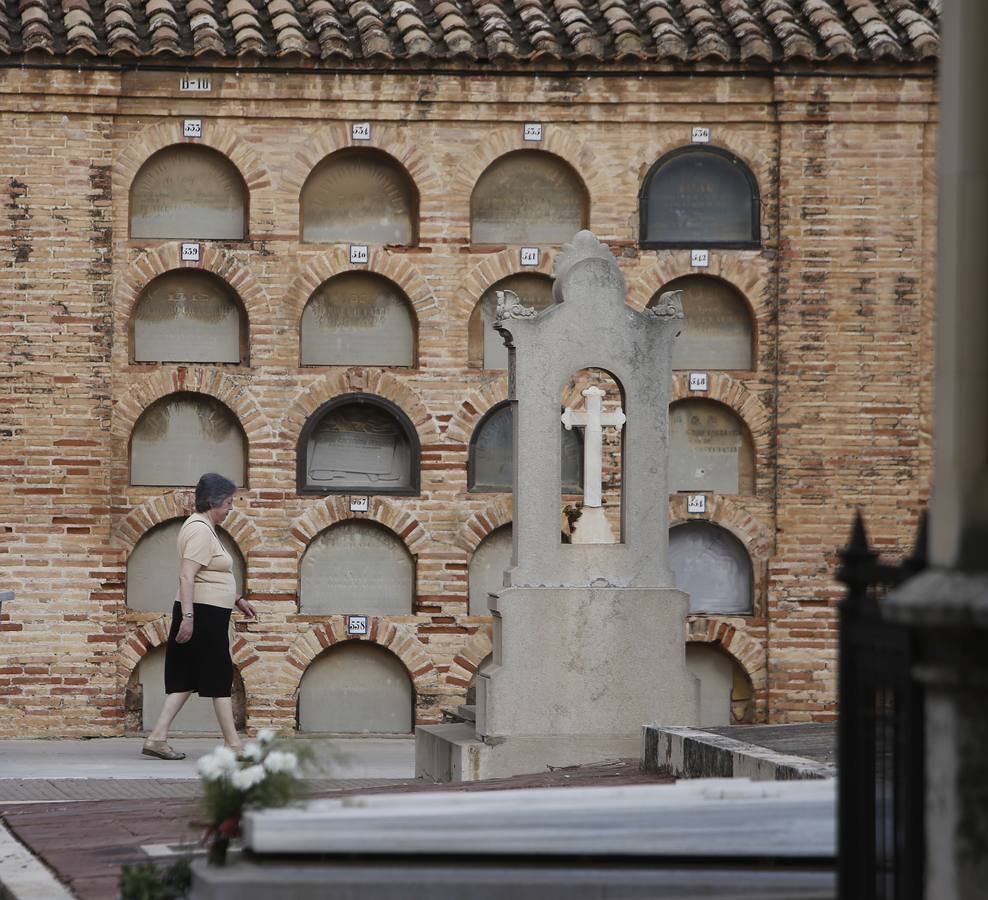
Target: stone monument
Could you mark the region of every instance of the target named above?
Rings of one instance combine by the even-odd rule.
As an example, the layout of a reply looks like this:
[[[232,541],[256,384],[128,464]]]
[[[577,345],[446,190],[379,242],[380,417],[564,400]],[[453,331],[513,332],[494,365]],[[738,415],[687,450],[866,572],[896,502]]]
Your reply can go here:
[[[588,231],[580,231],[555,260],[554,305],[540,311],[525,306],[511,292],[502,292],[494,325],[508,345],[514,435],[513,556],[502,591],[491,595],[493,662],[478,673],[476,723],[421,726],[416,730],[417,774],[439,780],[469,780],[530,772],[614,757],[638,756],[642,724],[696,725],[700,686],[685,666],[687,595],[675,589],[667,560],[668,520],[667,458],[672,346],[683,321],[679,292],[666,293],[655,307],[639,312],[625,304],[625,282],[611,251]],[[563,412],[564,426],[585,425],[585,506],[571,544],[560,540],[560,391],[574,373],[587,368],[605,369],[622,388],[624,411],[601,414],[599,389],[585,390],[586,409]],[[600,428],[623,427],[621,527],[615,537],[600,508]]]

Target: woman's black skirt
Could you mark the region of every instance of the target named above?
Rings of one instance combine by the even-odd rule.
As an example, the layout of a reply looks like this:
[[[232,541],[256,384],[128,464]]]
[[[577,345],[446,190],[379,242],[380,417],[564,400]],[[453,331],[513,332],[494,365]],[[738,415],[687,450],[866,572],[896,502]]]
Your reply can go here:
[[[181,603],[175,601],[172,622],[166,649],[164,678],[166,694],[190,691],[198,693],[202,697],[231,697],[233,670],[229,644],[229,625],[231,610],[204,604],[194,604],[193,634],[190,640],[183,644],[176,643],[175,638],[182,621]]]

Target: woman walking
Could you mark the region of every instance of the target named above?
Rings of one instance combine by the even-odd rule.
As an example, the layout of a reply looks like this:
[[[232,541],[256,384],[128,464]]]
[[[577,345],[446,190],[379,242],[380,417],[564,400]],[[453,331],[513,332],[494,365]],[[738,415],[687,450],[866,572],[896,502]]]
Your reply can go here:
[[[239,753],[243,748],[234,723],[231,697],[233,669],[229,643],[229,620],[234,607],[252,620],[257,614],[248,600],[237,595],[232,558],[218,538],[216,528],[231,510],[236,487],[229,479],[214,473],[206,473],[197,482],[195,497],[196,512],[185,521],[178,535],[177,544],[180,564],[178,593],[174,604],[171,628],[166,647],[165,668],[165,701],[158,719],[143,746],[142,754],[166,760],[182,760],[186,754],[174,750],[167,744],[168,732],[172,722],[193,692],[212,698],[214,709],[226,746]]]

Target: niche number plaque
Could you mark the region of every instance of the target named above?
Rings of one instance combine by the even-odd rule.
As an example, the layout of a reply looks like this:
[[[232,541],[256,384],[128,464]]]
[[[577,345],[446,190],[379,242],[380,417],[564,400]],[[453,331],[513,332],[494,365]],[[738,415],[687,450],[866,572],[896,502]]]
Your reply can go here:
[[[689,375],[689,391],[708,391],[708,374],[705,372],[691,372]]]
[[[369,141],[371,138],[371,124],[366,122],[361,123],[353,123],[351,129],[351,136],[353,140]]]
[[[543,140],[543,125],[540,123],[525,123],[523,127],[523,139],[526,141],[538,142]]]
[[[347,635],[368,635],[368,617],[365,615],[347,615]]]
[[[691,267],[709,267],[709,250],[691,250]]]
[[[368,512],[368,496],[350,496],[350,512]]]
[[[201,76],[195,77],[185,76],[180,79],[180,91],[185,92],[207,92],[211,91],[211,82],[210,78]]]
[[[202,138],[202,119],[185,119],[183,122],[183,136],[187,138]]]
[[[182,261],[196,262],[200,261],[200,243],[182,243],[181,248],[181,257]]]
[[[366,264],[368,261],[368,245],[350,245],[349,255],[351,264]]]
[[[707,143],[710,139],[710,130],[708,127],[694,126],[691,132],[691,143]]]
[[[702,494],[697,495],[688,495],[687,500],[687,509],[688,513],[706,513],[706,497]]]
[[[540,261],[540,248],[534,247],[522,247],[520,250],[520,264],[523,266],[538,266]]]

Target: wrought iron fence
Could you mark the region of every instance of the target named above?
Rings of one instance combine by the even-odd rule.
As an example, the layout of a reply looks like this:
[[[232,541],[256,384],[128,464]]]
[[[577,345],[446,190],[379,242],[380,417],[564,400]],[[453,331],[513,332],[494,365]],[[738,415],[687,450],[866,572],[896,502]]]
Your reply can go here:
[[[923,748],[924,734],[922,693],[913,675],[915,640],[910,628],[883,618],[881,598],[890,590],[925,567],[926,525],[922,517],[914,554],[899,565],[884,564],[869,546],[863,520],[858,512],[848,546],[839,554],[842,563],[837,576],[849,589],[839,608],[840,636],[838,747],[839,776],[838,825],[838,879],[840,900],[921,900],[923,889]]]

